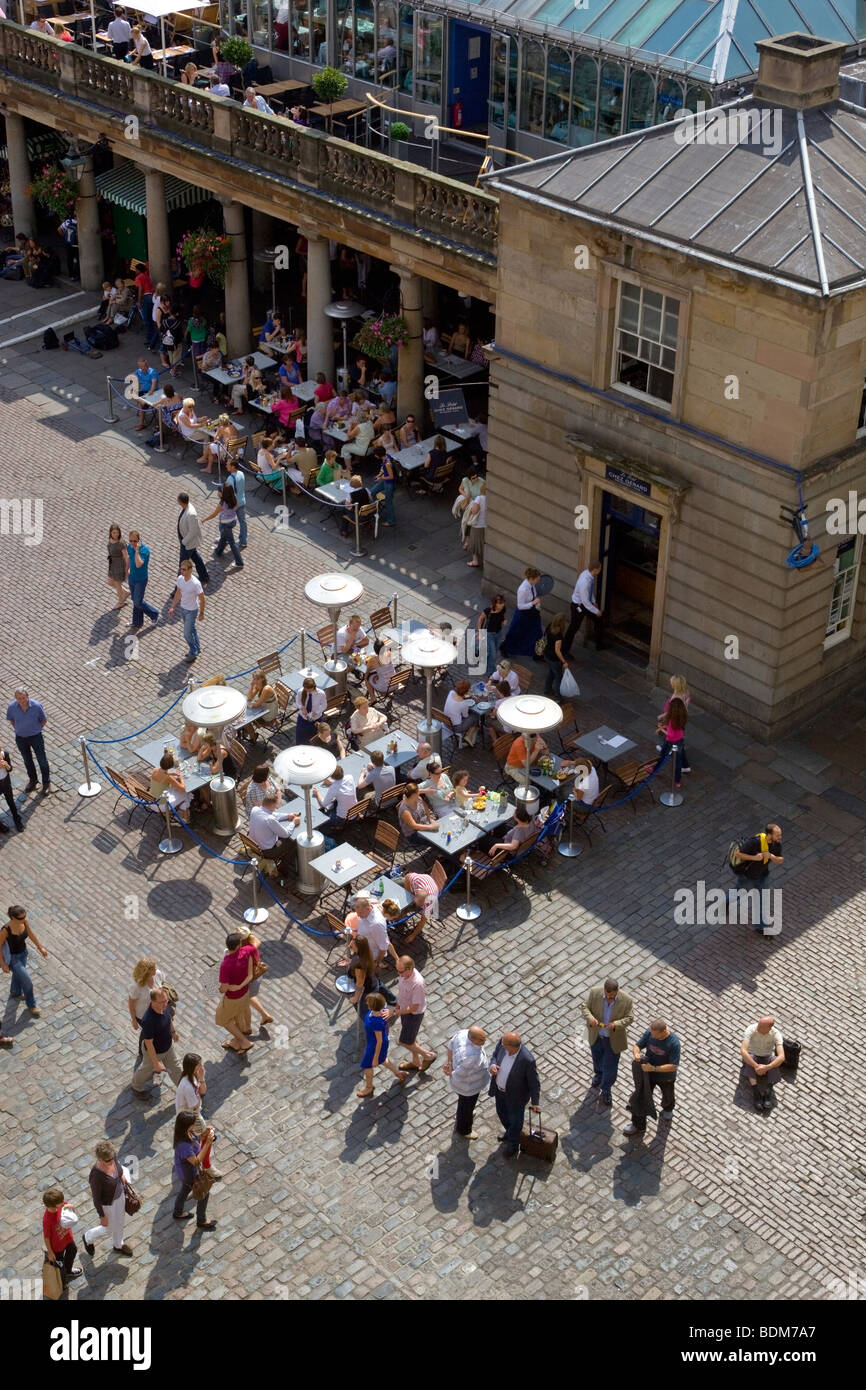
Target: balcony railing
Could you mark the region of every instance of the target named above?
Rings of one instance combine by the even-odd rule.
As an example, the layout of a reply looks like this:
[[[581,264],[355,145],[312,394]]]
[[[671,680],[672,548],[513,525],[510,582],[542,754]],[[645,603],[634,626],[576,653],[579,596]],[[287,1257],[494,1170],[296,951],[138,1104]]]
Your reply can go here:
[[[123,137],[123,120],[133,115],[139,118],[141,137],[167,136],[224,161],[228,168],[220,176],[227,195],[232,194],[231,164],[252,165],[276,179],[357,207],[380,221],[443,243],[451,252],[491,268],[496,264],[499,202],[495,196],[387,156],[199,90],[7,22],[0,22],[0,84],[18,78],[33,88],[50,89],[51,95],[88,106],[91,127],[98,126],[100,112],[120,118],[115,139]]]

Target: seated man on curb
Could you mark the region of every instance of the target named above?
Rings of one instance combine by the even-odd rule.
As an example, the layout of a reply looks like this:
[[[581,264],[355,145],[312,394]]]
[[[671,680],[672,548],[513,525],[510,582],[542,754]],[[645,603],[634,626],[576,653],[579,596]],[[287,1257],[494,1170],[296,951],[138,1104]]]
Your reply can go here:
[[[279,790],[276,794],[270,793],[263,798],[261,805],[254,806],[249,815],[249,837],[261,850],[263,857],[277,864],[280,871],[280,884],[285,887],[285,870],[287,858],[294,855],[290,824],[299,825],[300,815],[295,813],[284,819],[277,819],[276,812],[282,800]]]
[[[778,1078],[778,1069],[783,1065],[785,1057],[782,1033],[774,1025],[774,1017],[766,1015],[745,1029],[740,1051],[743,1066],[742,1074],[752,1089],[754,1109],[765,1112],[771,1108],[771,1089]]]

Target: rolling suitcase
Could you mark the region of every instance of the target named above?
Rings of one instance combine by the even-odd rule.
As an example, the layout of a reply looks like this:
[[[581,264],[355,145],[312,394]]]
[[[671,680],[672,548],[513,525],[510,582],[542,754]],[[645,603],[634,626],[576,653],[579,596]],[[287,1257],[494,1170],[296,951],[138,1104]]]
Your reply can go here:
[[[541,1121],[541,1115],[530,1111],[528,1127],[524,1125],[519,1142],[521,1152],[530,1156],[540,1158],[553,1163],[558,1145],[558,1135],[556,1131],[543,1128]]]

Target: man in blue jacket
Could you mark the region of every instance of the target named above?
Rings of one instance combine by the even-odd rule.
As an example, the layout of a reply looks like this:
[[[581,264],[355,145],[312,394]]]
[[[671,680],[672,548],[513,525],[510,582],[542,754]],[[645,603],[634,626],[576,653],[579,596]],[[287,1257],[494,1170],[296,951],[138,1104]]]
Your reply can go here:
[[[490,1068],[491,1079],[489,1094],[494,1097],[498,1117],[504,1129],[499,1141],[504,1143],[503,1155],[509,1158],[517,1155],[527,1102],[533,1112],[539,1112],[540,1086],[535,1059],[523,1044],[519,1034],[512,1030],[503,1034],[493,1053]]]

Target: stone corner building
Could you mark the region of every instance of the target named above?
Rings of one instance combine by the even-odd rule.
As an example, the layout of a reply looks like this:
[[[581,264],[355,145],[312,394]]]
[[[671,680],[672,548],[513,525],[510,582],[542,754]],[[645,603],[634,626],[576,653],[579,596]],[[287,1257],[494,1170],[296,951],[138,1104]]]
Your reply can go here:
[[[753,92],[711,112],[551,157],[489,178],[501,198],[497,330],[491,375],[486,581],[510,596],[529,562],[553,574],[555,608],[566,609],[577,569],[601,557],[600,595],[612,635],[645,655],[653,680],[683,671],[702,704],[764,737],[776,737],[865,676],[866,600],[858,582],[863,536],[827,530],[827,501],[866,493],[866,110],[838,99],[841,46],[802,34],[761,42],[761,69]],[[803,507],[821,556],[803,569],[785,563],[798,538],[782,511]]]

